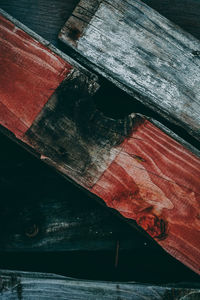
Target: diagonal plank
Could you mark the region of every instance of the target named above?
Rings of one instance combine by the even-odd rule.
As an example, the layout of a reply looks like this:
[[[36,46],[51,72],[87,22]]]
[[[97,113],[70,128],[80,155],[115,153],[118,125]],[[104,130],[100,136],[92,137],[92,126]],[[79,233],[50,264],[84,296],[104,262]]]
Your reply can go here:
[[[166,118],[184,128],[193,136],[200,141],[200,61],[200,42],[195,38],[181,29],[139,0],[135,1],[131,0],[81,0],[61,31],[59,36],[61,40],[74,49],[81,62],[86,62],[94,70],[106,77],[128,93]]]
[[[6,105],[7,111],[13,113],[17,119],[16,123],[12,123],[13,119],[2,110],[0,114],[1,124],[11,131],[13,135],[31,148],[39,158],[52,166],[66,177],[102,200],[110,207],[115,209],[128,220],[134,220],[169,253],[198,273],[200,273],[200,228],[199,207],[200,187],[199,183],[200,173],[200,161],[198,157],[198,151],[192,152],[165,133],[144,117],[136,114],[131,114],[123,119],[115,120],[107,117],[97,110],[91,97],[98,88],[97,78],[51,46],[44,47],[45,41],[1,11],[0,32],[2,36],[6,32],[6,44],[12,45],[7,50],[8,60],[1,59],[1,63],[10,75],[2,79],[11,88],[6,90],[6,97],[4,86],[0,85],[0,98],[2,103]],[[42,75],[38,90],[31,86],[30,81],[39,76],[42,68]],[[39,101],[37,115],[33,121],[32,106]],[[51,71],[53,72],[51,84],[57,83],[50,89],[46,85]],[[14,46],[16,39],[18,43],[18,56],[13,56]],[[21,72],[17,73],[10,67],[6,69],[7,62],[14,68],[21,68]],[[30,70],[25,81],[21,80],[21,73],[25,73]],[[27,126],[22,130],[18,128],[21,121]],[[0,46],[0,52],[5,46],[2,38]],[[17,86],[15,95],[12,90],[12,85]],[[36,92],[41,101],[32,97]],[[42,53],[42,62],[37,66],[41,53]],[[28,51],[22,51],[26,45]]]
[[[122,299],[125,300],[139,300],[143,299],[156,300],[163,300],[168,299],[172,300],[197,299],[200,295],[200,291],[198,283],[192,287],[182,284],[161,286],[157,285],[140,284],[132,282],[125,283],[121,283],[81,280],[71,278],[52,274],[11,271],[1,271],[0,273],[1,287],[0,285],[1,299],[7,299],[5,300],[16,299],[32,300],[39,299],[47,299],[51,300],[58,299],[74,300],[78,299],[99,300],[109,299],[116,300]]]

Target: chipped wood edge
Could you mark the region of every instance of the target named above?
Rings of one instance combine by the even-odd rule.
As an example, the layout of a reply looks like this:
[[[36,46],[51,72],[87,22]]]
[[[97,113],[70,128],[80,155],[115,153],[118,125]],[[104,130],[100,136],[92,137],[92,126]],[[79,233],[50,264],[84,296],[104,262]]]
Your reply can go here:
[[[182,121],[178,118],[169,114],[167,111],[163,110],[155,105],[147,98],[145,98],[145,101],[142,100],[143,96],[140,95],[140,93],[125,85],[107,73],[103,67],[100,67],[88,59],[81,55],[77,49],[77,44],[80,37],[82,37],[90,24],[91,20],[95,17],[95,14],[101,4],[105,0],[88,0],[89,4],[84,0],[80,0],[71,15],[66,22],[60,31],[58,35],[59,39],[74,51],[70,54],[74,57],[82,64],[86,66],[93,71],[109,80],[112,83],[142,103],[146,102],[145,103],[146,106],[160,114],[163,118],[167,119],[171,122],[177,126],[180,126],[189,133],[199,142],[199,137],[198,133],[189,126],[188,126]],[[82,4],[89,6],[91,10],[91,15],[84,20],[78,17],[79,13],[79,9],[82,8]],[[185,34],[186,36],[194,41],[198,41],[199,40],[192,35],[173,22],[168,20],[168,21],[176,27],[177,31]],[[198,153],[199,157],[199,151],[192,146],[190,147],[188,142],[184,142],[184,146],[195,153]],[[150,9],[156,13],[156,14],[160,15],[158,12],[144,3],[142,3],[143,7]],[[167,132],[170,136],[175,137],[173,132],[171,136],[170,130],[167,130]],[[164,125],[160,127],[159,122],[157,122],[157,126],[160,128]],[[167,18],[163,16],[162,17],[167,20]]]

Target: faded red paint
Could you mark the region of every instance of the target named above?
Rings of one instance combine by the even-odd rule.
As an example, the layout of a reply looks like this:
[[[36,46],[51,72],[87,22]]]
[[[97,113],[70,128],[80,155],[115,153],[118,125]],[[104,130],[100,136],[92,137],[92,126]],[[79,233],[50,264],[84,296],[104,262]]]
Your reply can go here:
[[[50,50],[6,19],[2,16],[0,16],[0,124],[12,131],[16,136],[21,137],[31,125],[43,107],[55,90],[71,70],[72,66]]]
[[[167,251],[176,258],[180,260],[195,271],[200,274],[200,220],[198,217],[200,209],[200,160],[195,156],[152,124],[146,120],[135,128],[130,136],[119,146],[120,150],[117,156],[93,187],[91,191],[104,200],[108,206],[118,210],[124,217],[135,220],[144,229]]]

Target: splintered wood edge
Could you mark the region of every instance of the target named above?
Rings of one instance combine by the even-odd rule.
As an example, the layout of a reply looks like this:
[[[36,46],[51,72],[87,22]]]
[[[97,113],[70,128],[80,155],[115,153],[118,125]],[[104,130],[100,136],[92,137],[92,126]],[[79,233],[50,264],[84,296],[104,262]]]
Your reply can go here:
[[[145,102],[141,100],[141,95],[136,91],[130,88],[111,76],[106,72],[104,68],[98,66],[80,54],[77,49],[77,45],[79,40],[84,34],[84,33],[90,24],[90,22],[99,8],[103,0],[80,0],[71,15],[66,22],[60,31],[58,37],[61,41],[71,48],[76,51],[75,58],[82,64],[86,66],[98,74],[103,76],[115,85],[139,101],[143,103]],[[163,130],[170,136],[178,141],[188,149],[198,156],[200,155],[200,151],[195,148],[172,132],[170,129],[168,129],[163,125],[158,122],[151,119],[150,121]],[[185,128],[185,123],[175,117],[168,115],[169,120],[176,125],[181,125],[186,130],[193,135],[196,140],[200,137],[191,129]],[[166,112],[159,108],[148,101],[144,104],[154,110],[163,117],[166,118]],[[181,28],[181,27],[170,21],[168,21],[176,27],[177,31],[182,33],[184,32],[186,36],[191,38],[197,40],[194,36]],[[149,9],[149,8],[157,14],[160,15],[158,12],[144,3],[142,3],[143,6]],[[85,19],[83,19],[83,14],[79,17],[80,10],[83,10]],[[87,15],[88,11],[85,10],[89,7],[91,14]],[[161,16],[165,19],[167,17]]]
[[[83,35],[89,24],[99,7],[103,0],[89,0],[86,2],[85,0],[81,0],[77,5],[69,18],[63,27],[60,31],[59,36],[58,36],[60,40],[74,49],[76,49],[79,38]],[[200,157],[200,151],[180,137],[168,128],[159,122],[151,118],[145,117],[151,122],[163,131],[197,156]],[[87,62],[87,65],[97,72],[99,72],[113,83],[123,90],[127,92],[138,99],[139,95],[134,92],[130,89],[126,88],[123,84],[107,74],[104,70],[95,65],[88,60],[83,57],[78,55],[77,58],[83,64]],[[83,9],[84,6],[90,7],[91,13],[90,15],[85,15],[86,19],[78,18],[79,13],[79,9]],[[165,115],[160,110],[156,106],[157,112],[158,110],[161,115]]]

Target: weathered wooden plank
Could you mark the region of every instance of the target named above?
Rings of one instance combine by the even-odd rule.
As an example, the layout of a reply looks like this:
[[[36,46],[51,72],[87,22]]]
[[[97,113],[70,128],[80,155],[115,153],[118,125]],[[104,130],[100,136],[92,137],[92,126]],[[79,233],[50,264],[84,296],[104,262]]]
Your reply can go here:
[[[21,269],[29,271],[52,272],[63,275],[90,279],[126,281],[131,280],[142,282],[149,282],[160,283],[181,281],[198,282],[199,277],[183,265],[168,255],[152,240],[146,237],[113,214],[108,208],[104,207],[89,197],[82,191],[67,181],[46,165],[9,139],[5,135],[0,135],[0,189],[1,193],[0,204],[0,269]],[[118,251],[118,260],[116,255]]]
[[[5,0],[1,0],[0,7],[33,30],[58,47],[62,46],[58,43],[57,36],[58,32],[72,12],[79,1],[77,0],[60,0],[56,2],[53,0],[40,0],[39,4],[33,0],[17,0],[19,1],[11,0],[9,1]],[[171,0],[166,0],[162,1],[158,0],[144,0],[143,2],[156,10],[161,14],[172,21],[177,24],[200,40],[200,0],[173,0],[173,6]],[[31,8],[31,14],[30,11],[30,6]]]
[[[103,1],[99,0],[81,0],[61,31],[59,35],[60,39],[75,50],[81,62],[87,62],[91,68],[104,76],[126,91],[132,96],[153,109],[171,121],[183,127],[193,136],[200,141],[200,78],[199,74],[200,70],[199,55],[200,44],[198,40],[172,23],[142,2],[129,0],[125,1],[117,0],[108,0]]]
[[[174,0],[172,5],[171,0],[166,0],[162,1],[156,0],[143,0],[144,4],[145,3],[173,22],[181,27],[185,30],[190,33],[198,39],[200,39],[200,21],[199,17],[200,13],[200,1],[198,0]]]
[[[102,199],[110,207],[115,209],[122,214],[125,218],[134,220],[168,252],[198,273],[200,272],[200,264],[199,233],[200,229],[199,214],[199,202],[200,188],[199,184],[200,166],[200,159],[171,138],[142,116],[133,114],[119,120],[114,120],[105,116],[97,110],[91,97],[97,87],[96,79],[89,72],[73,69],[56,89],[26,132],[17,136],[23,142],[33,148],[43,161],[49,164],[82,187]],[[14,36],[18,33],[19,38],[24,37],[20,30],[9,23],[7,31],[14,28]],[[6,117],[3,113],[2,122],[5,126]],[[12,75],[6,80],[17,80]],[[21,60],[26,62],[26,56],[20,56]],[[12,112],[14,112],[14,106],[10,101]],[[16,136],[15,131],[6,124]],[[13,35],[11,35],[11,43],[13,40]],[[13,49],[7,48],[12,53]]]
[[[91,200],[87,195],[70,183],[56,173],[12,141],[4,136],[0,134],[0,189],[1,193],[0,206],[0,252],[48,252],[52,251],[56,252],[65,251],[115,251],[117,241],[120,241],[120,251],[125,250],[144,249],[148,248],[152,252],[157,248],[153,242],[121,220],[105,207]]]
[[[199,284],[187,287],[187,284],[182,284],[161,286],[140,284],[132,282],[128,283],[118,283],[80,280],[51,274],[39,273],[34,273],[11,271],[0,271],[0,291],[2,300],[17,299],[21,300],[32,299],[64,299],[68,300],[72,299],[74,300],[78,299],[99,300],[110,299],[117,300],[121,299],[126,300],[139,300],[143,299],[156,300],[163,300],[167,299],[174,300],[186,300],[199,299],[200,295],[200,291]]]
[[[66,19],[71,13],[78,2],[78,0],[57,0],[59,1],[51,0],[40,0],[39,3],[34,0],[21,0],[17,1],[13,0],[8,1],[6,0],[0,0],[0,7],[4,10],[27,26],[34,31],[55,45],[56,47],[61,48],[57,36],[60,29],[63,25]]]
[[[75,72],[81,76],[85,77],[85,74],[80,72],[76,67],[76,63],[67,56],[63,59],[58,51],[51,47],[46,47],[44,42],[40,43],[29,34],[13,24],[10,20],[6,19],[0,11],[0,28],[1,32],[0,41],[1,52],[0,50],[1,68],[0,80],[1,86],[1,100],[0,104],[1,118],[1,125],[12,131],[16,136],[20,137],[26,132],[42,109],[45,104],[64,79],[70,76],[71,72]],[[93,93],[97,87],[95,81],[92,87],[92,82],[87,76],[88,82],[88,87],[90,86],[88,93]]]
[[[86,200],[82,193],[77,195],[77,190],[74,190],[71,185],[67,185],[68,193],[62,184],[63,193],[70,194],[70,199],[68,197],[62,201],[55,195],[54,202],[58,202],[57,206],[61,208],[56,216],[57,210],[51,211],[50,206],[51,204],[49,194],[45,194],[45,199],[46,203],[45,208],[34,200],[30,209],[26,209],[28,216],[24,215],[24,219],[30,218],[28,222],[35,223],[35,214],[48,216],[55,213],[58,223],[62,224],[61,219],[59,222],[60,212],[65,212],[65,216],[70,216],[70,220],[66,217],[65,221],[73,222],[71,216],[73,215],[76,220],[81,214],[80,223],[80,228],[85,228],[86,231],[88,219],[87,214],[87,207],[89,216],[92,213],[93,218],[90,217],[91,225],[94,229],[92,232],[88,230],[88,233],[83,240],[80,229],[80,237],[75,241],[69,243],[68,236],[72,237],[69,232],[74,227],[70,226],[68,230],[61,225],[61,230],[52,236],[52,244],[49,244],[50,240],[44,236],[40,235],[41,241],[39,244],[34,238],[33,245],[33,249],[37,249],[42,251],[46,249],[70,250],[72,243],[77,250],[87,249],[89,244],[92,250],[100,247],[110,249],[113,247],[114,240],[109,237],[108,241],[101,240],[109,232],[113,232],[113,236],[119,237],[118,232],[124,230],[120,236],[120,248],[130,248],[134,245],[134,241],[129,245],[131,238],[128,228],[115,218],[96,204],[90,202],[85,205],[80,205],[78,198]],[[57,40],[57,33],[66,20],[70,15],[77,4],[79,0],[60,0],[55,4],[55,0],[41,0],[39,4],[33,0],[21,0],[17,1],[13,0],[1,0],[0,6],[22,22],[58,47],[62,46]],[[160,13],[186,30],[199,39],[200,39],[200,0],[174,0],[171,6],[171,0],[159,1],[161,0],[145,0],[144,2],[155,9]],[[24,232],[18,232],[18,227],[14,217],[13,223],[16,225],[13,226],[14,232],[8,225],[8,232],[5,228],[6,221],[10,216],[3,218],[1,216],[2,226],[6,232],[7,240],[1,241],[2,249],[8,249],[11,240],[15,242],[12,245],[12,249],[17,251],[19,245],[25,250],[31,249],[30,244],[24,235]],[[23,166],[18,168],[14,171],[13,167],[9,164],[13,174],[12,179],[6,172],[5,178],[2,178],[3,182],[7,181],[12,182],[12,188],[15,181],[20,185],[21,178],[17,173],[22,169],[24,170],[24,175],[21,179],[25,180],[25,174],[29,172],[29,168],[36,174],[33,165],[29,159],[26,165],[21,161],[17,163]],[[26,181],[27,189],[33,190],[33,185],[36,194],[35,199],[41,199],[41,204],[44,200],[39,192],[42,188],[32,177],[31,183]],[[5,190],[4,183],[2,187],[6,201],[12,208],[14,200],[8,199],[7,191],[11,189],[10,185]],[[58,178],[53,177],[48,179],[48,170],[39,182],[42,182],[46,178],[51,186],[53,181],[57,186]],[[102,224],[101,226],[105,227],[105,234],[101,235],[99,231],[98,224]],[[28,205],[25,200],[27,195],[20,195],[19,198],[24,199],[22,207]],[[1,161],[1,166],[12,162],[9,156],[8,161]],[[70,211],[73,200],[76,204],[76,210]],[[10,154],[14,158],[19,150],[15,149]],[[17,234],[21,236],[19,244],[16,242]],[[40,232],[47,232],[48,224],[47,227],[41,229]],[[90,242],[85,239],[92,233],[91,238]],[[6,146],[10,149],[14,147],[12,143]],[[2,146],[1,148],[1,156],[5,158],[5,152],[2,153]],[[128,236],[126,240],[122,242],[121,240],[124,236]],[[137,238],[135,244],[142,246]],[[111,219],[114,218],[114,223],[109,225]],[[41,173],[41,166],[36,172]],[[28,211],[32,211],[33,213],[30,217]],[[5,139],[0,142],[5,144]],[[1,171],[4,175],[5,169]],[[23,153],[23,161],[24,159],[25,153]],[[48,187],[48,182],[44,184]],[[50,222],[48,227],[52,227]],[[43,237],[45,241],[47,242],[42,242]],[[85,214],[81,215],[84,210]],[[41,208],[41,211],[36,210]],[[103,233],[104,228],[101,229]]]

